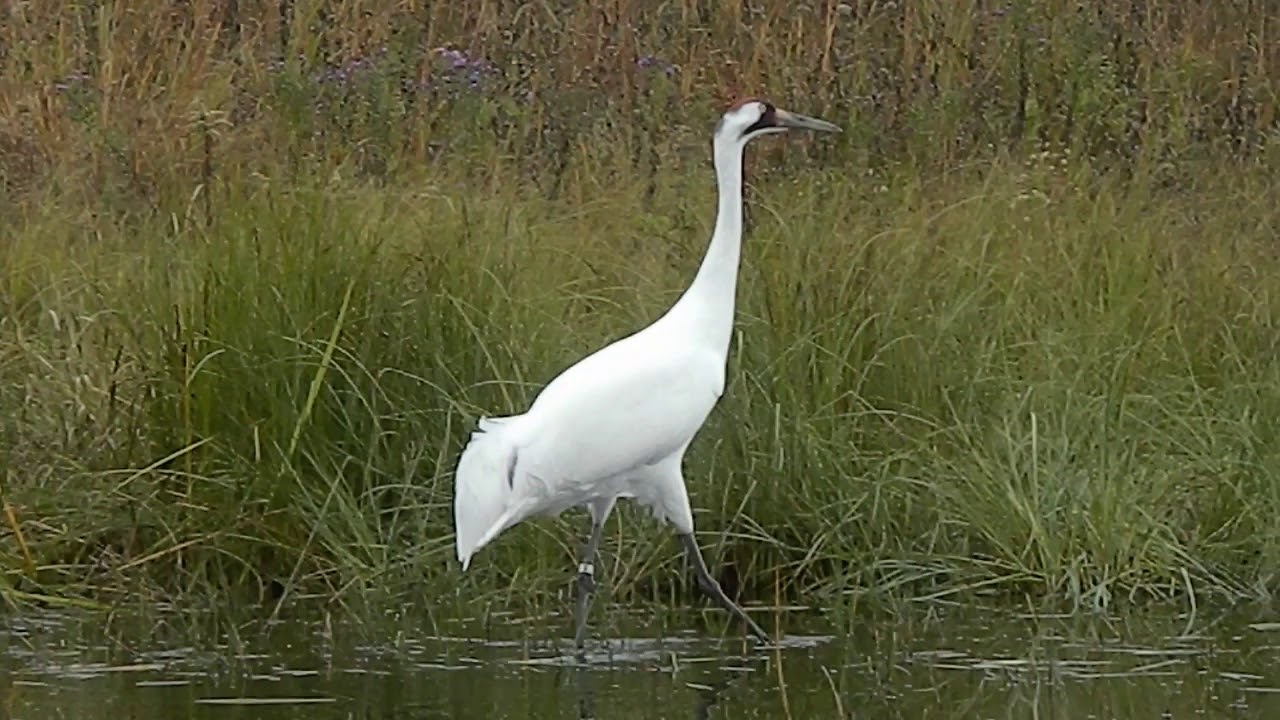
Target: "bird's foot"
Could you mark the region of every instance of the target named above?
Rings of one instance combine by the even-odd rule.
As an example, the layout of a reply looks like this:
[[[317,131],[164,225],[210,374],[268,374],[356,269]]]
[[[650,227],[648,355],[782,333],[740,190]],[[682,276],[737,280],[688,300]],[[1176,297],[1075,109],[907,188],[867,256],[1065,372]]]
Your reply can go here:
[[[699,574],[697,580],[701,590],[719,602],[722,606],[746,625],[748,631],[755,639],[757,645],[773,643],[772,638],[734,602],[727,597],[719,583],[709,576]]]
[[[757,624],[748,617],[744,616],[751,633],[755,639],[757,645],[768,645],[772,643],[773,639]]]

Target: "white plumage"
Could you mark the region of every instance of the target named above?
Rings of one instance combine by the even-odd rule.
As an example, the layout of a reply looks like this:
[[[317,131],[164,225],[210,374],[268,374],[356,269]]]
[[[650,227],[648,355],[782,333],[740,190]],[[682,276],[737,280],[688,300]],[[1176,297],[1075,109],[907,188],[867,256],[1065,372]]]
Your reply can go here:
[[[747,142],[760,135],[794,129],[838,131],[831,123],[783,111],[762,100],[746,99],[731,106],[718,124],[712,145],[719,188],[719,207],[712,241],[692,284],[672,308],[653,324],[584,358],[551,381],[524,414],[481,419],[458,463],[455,482],[456,553],[465,571],[475,553],[512,525],[532,516],[553,516],[572,507],[587,505],[594,523],[579,566],[576,641],[583,645],[587,599],[593,590],[594,560],[605,522],[619,496],[631,498],[674,527],[697,571],[700,587],[741,620],[763,641],[769,637],[732,602],[710,575],[693,538],[694,524],[681,469],[684,453],[723,392],[733,318],[742,229],[742,155]]]

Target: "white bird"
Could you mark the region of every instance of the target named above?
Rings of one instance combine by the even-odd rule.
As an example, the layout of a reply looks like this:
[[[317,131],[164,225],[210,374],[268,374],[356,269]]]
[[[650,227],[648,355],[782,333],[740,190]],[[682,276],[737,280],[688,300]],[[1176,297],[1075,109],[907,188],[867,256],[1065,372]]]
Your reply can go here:
[[[594,591],[594,562],[605,522],[619,497],[631,498],[674,527],[696,572],[700,588],[747,626],[756,637],[766,643],[770,637],[729,598],[708,571],[694,537],[694,522],[682,472],[683,455],[724,391],[743,228],[742,169],[745,146],[755,137],[797,129],[839,133],[832,123],[778,109],[769,102],[749,97],[730,106],[716,126],[712,148],[719,190],[718,215],[708,250],[690,287],[664,315],[647,327],[582,359],[551,381],[522,415],[481,418],[459,460],[455,475],[456,554],[465,572],[474,554],[505,530],[529,517],[557,515],[570,508],[586,505],[593,523],[578,566],[575,641],[582,648],[588,599]]]

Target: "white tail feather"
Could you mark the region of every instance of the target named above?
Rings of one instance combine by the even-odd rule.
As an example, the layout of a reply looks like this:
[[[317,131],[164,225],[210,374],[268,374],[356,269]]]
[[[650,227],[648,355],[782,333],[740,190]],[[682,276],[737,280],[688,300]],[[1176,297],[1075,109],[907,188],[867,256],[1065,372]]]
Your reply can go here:
[[[503,427],[514,416],[493,418],[480,418],[478,430],[472,433],[470,441],[461,455],[455,474],[455,530],[457,555],[464,571],[468,568],[471,556],[505,528],[512,513],[510,502],[512,491],[509,480],[515,459],[515,449]]]

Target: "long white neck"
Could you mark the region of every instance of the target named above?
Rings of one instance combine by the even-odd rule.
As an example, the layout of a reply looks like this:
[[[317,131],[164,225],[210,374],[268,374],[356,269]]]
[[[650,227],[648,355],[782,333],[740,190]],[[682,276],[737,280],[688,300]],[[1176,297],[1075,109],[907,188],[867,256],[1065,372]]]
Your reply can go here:
[[[710,245],[691,285],[667,314],[666,319],[681,325],[691,333],[698,342],[708,344],[727,355],[734,317],[737,278],[739,267],[743,227],[742,216],[742,171],[744,142],[718,135],[713,142],[713,153],[718,185],[718,213]]]

